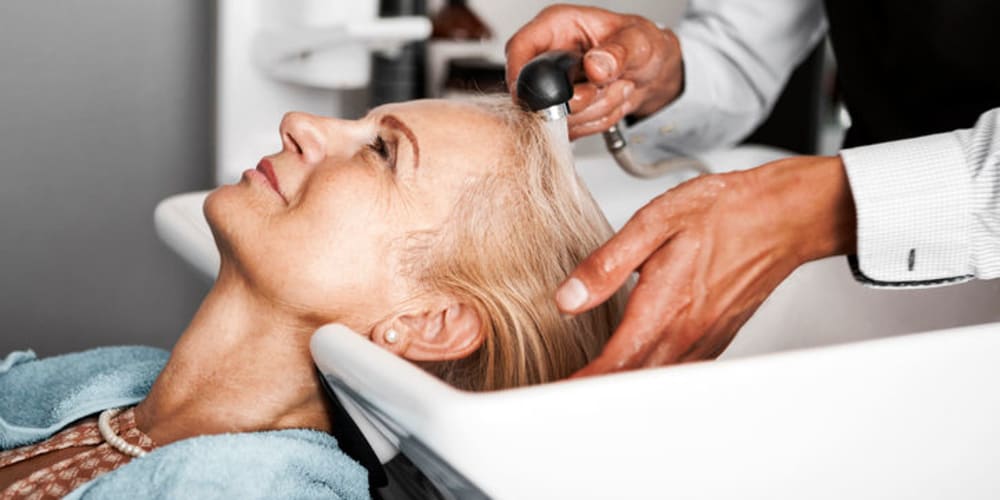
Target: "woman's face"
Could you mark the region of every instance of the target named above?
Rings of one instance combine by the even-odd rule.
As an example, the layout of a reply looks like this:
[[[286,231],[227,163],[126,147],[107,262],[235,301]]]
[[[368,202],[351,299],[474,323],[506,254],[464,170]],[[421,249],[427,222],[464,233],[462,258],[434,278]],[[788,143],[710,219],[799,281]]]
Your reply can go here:
[[[408,235],[441,228],[463,188],[490,170],[506,154],[504,148],[510,133],[498,120],[471,104],[429,100],[381,106],[357,122],[297,113],[287,114],[279,126],[284,149],[263,159],[256,169],[247,170],[237,184],[220,187],[207,198],[205,212],[223,256],[223,273],[234,272],[246,278],[252,289],[270,299],[303,312],[321,322],[337,320],[359,330],[382,317],[415,292],[415,284],[406,278],[404,252]]]

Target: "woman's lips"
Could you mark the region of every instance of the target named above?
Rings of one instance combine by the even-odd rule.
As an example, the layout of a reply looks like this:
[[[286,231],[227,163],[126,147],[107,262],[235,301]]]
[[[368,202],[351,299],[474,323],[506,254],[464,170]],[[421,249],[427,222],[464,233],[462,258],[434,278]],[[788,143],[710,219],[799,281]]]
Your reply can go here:
[[[256,168],[259,172],[263,173],[269,183],[274,190],[285,202],[287,205],[288,201],[280,190],[280,186],[272,165],[268,159],[262,159],[259,163]]]

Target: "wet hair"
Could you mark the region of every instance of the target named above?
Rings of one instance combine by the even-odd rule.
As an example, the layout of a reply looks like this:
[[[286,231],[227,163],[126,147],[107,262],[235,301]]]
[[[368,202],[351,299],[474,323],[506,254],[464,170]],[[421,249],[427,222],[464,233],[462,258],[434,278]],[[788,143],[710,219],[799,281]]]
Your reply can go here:
[[[542,383],[567,377],[598,355],[623,315],[626,290],[621,290],[593,310],[565,319],[555,307],[555,289],[582,260],[611,236],[614,232],[570,162],[538,116],[513,104],[508,95],[477,98],[471,102],[500,122],[511,134],[490,140],[506,141],[503,158],[480,159],[496,163],[487,174],[469,185],[459,197],[451,217],[440,230],[415,240],[423,242],[410,251],[418,265],[410,266],[421,288],[448,295],[474,308],[479,315],[485,340],[480,348],[466,358],[421,364],[424,368],[457,387],[468,390],[491,390]]]

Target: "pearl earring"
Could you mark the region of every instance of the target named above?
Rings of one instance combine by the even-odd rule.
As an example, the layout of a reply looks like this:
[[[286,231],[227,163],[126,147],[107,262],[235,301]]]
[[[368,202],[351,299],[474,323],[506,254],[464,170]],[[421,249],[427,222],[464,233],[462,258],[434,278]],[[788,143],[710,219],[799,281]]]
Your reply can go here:
[[[384,338],[385,342],[389,344],[395,344],[399,339],[399,335],[397,331],[393,329],[390,329],[385,332]]]

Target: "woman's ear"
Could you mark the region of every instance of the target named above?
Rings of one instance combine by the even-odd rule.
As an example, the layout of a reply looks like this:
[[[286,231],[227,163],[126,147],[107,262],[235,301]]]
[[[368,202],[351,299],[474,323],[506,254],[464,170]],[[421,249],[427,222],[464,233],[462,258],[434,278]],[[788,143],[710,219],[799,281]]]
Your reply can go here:
[[[471,306],[458,302],[450,302],[416,313],[409,313],[394,317],[385,324],[375,328],[372,336],[372,340],[398,355],[414,361],[440,361],[458,359],[468,356],[479,348],[484,340],[484,334],[478,312]]]

